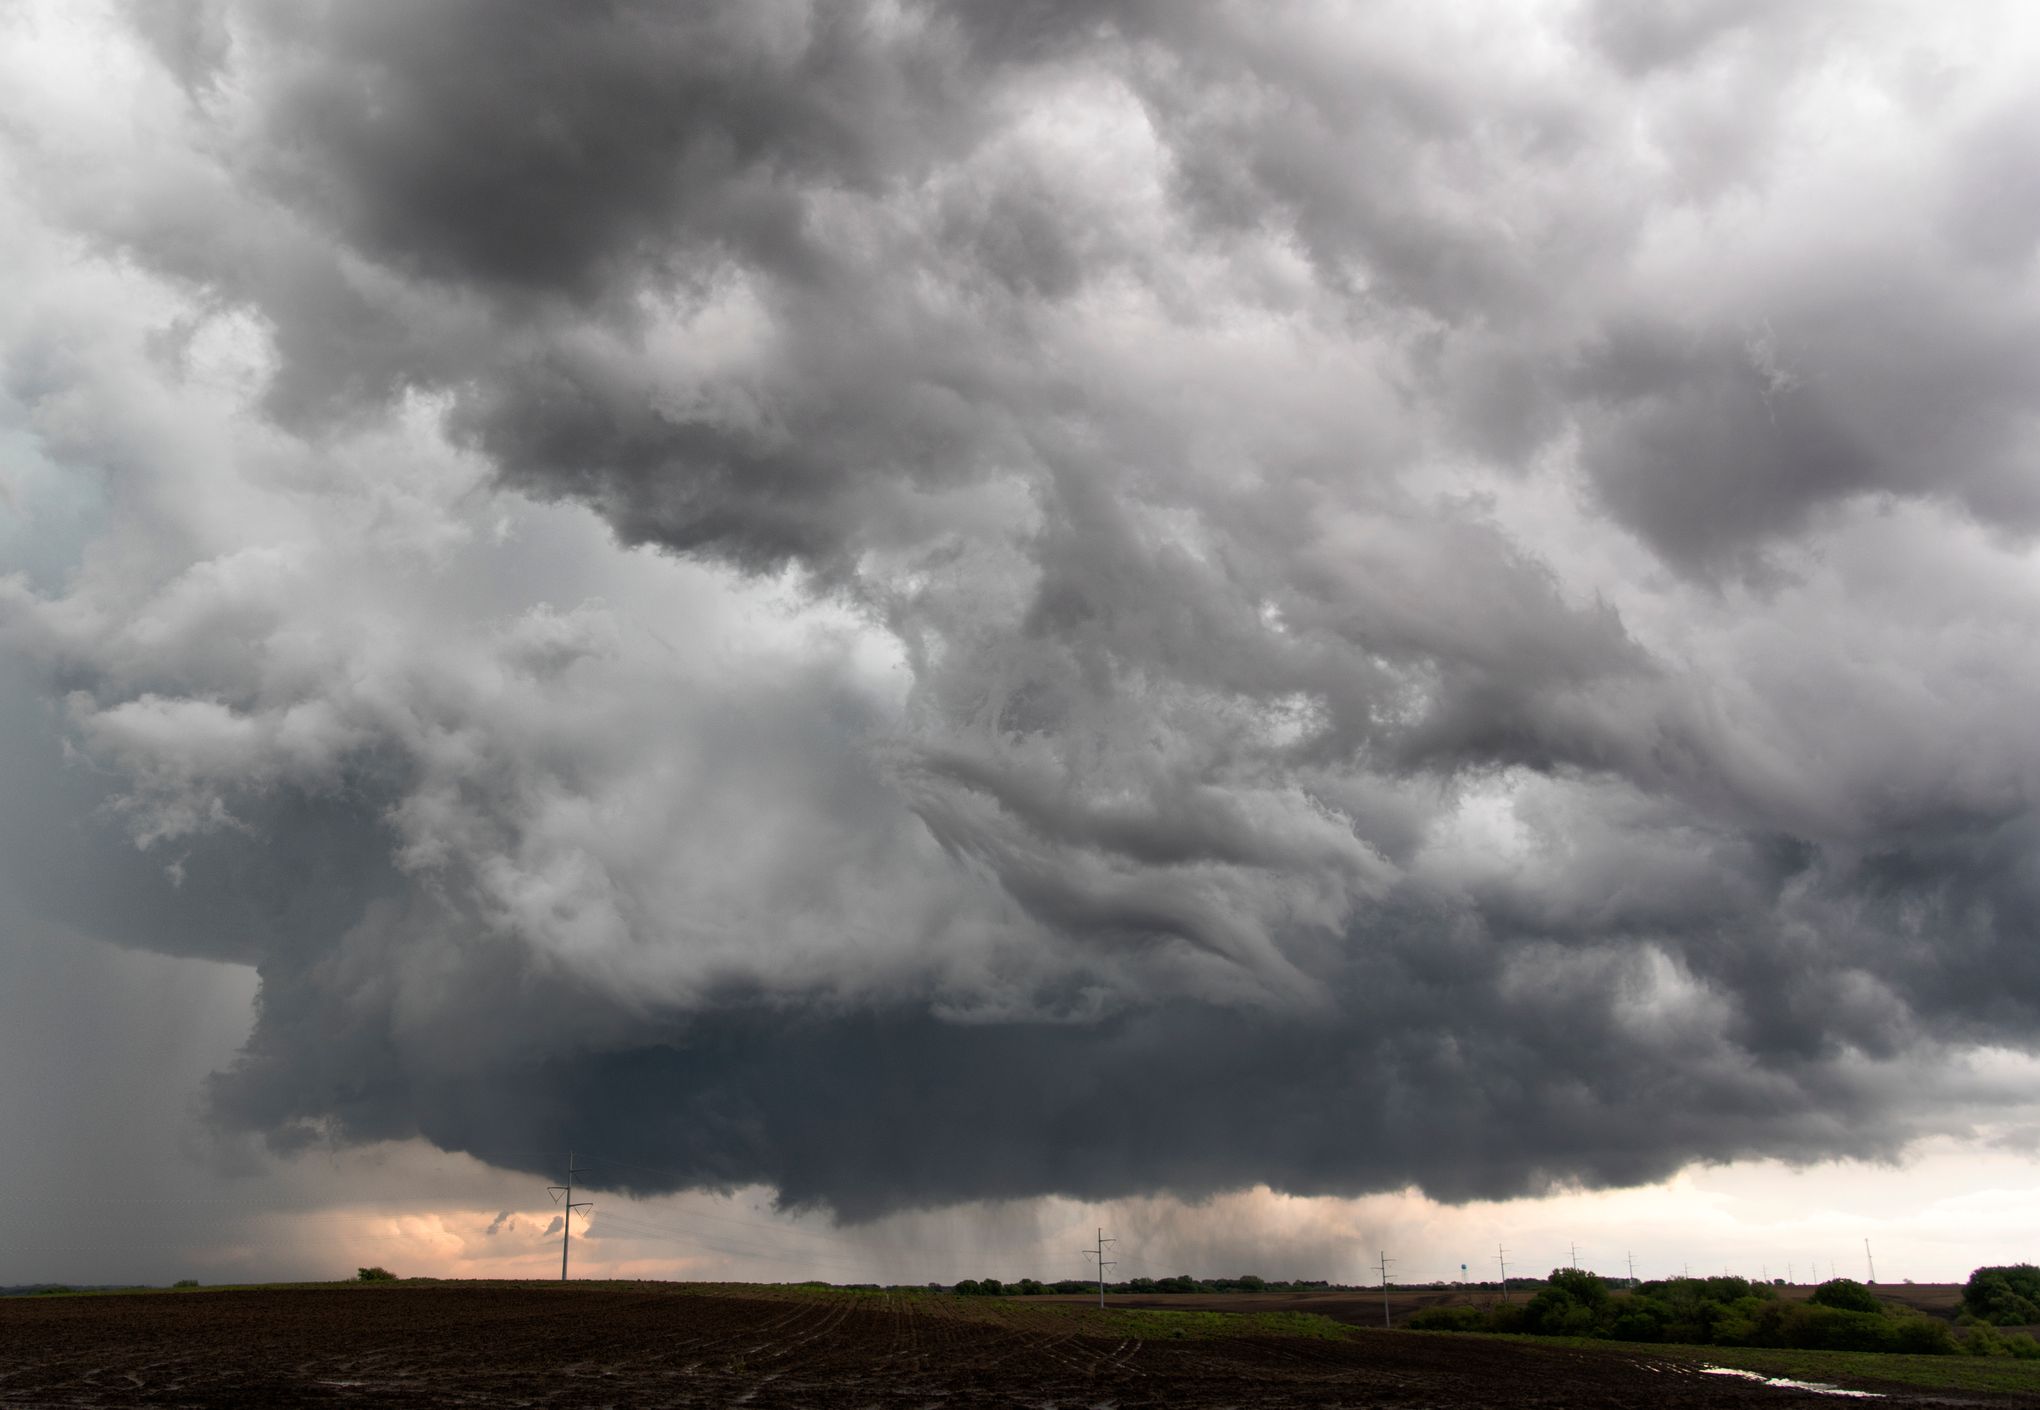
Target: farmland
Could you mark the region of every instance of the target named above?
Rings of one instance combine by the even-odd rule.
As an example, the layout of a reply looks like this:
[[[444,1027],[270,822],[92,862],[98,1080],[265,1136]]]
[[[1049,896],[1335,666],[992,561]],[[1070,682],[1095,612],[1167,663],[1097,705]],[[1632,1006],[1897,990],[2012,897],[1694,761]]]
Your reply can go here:
[[[1779,1406],[1817,1401],[1808,1393],[1700,1374],[1690,1361],[1651,1351],[1386,1331],[1342,1325],[1280,1296],[1239,1307],[1088,1307],[1067,1303],[780,1287],[578,1283],[327,1286],[0,1300],[0,1405],[221,1407],[382,1405],[496,1407],[917,1407],[1376,1406]],[[1971,1402],[2040,1405],[2040,1396],[1964,1390]]]

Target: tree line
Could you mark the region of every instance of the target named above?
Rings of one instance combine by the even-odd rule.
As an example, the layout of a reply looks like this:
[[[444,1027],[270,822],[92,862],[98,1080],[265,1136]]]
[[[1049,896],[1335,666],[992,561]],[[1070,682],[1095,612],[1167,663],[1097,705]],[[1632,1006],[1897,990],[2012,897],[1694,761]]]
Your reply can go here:
[[[2040,1268],[2025,1264],[1977,1269],[1966,1284],[1956,1325],[1880,1299],[1869,1286],[1842,1277],[1823,1282],[1804,1301],[1782,1298],[1775,1286],[1732,1276],[1667,1279],[1618,1290],[1596,1274],[1576,1269],[1555,1269],[1527,1302],[1433,1307],[1414,1313],[1404,1325],[1417,1330],[1505,1332],[1666,1343],[1939,1354],[2005,1355],[2040,1359],[2040,1344],[2028,1332],[2001,1329],[2040,1324]]]

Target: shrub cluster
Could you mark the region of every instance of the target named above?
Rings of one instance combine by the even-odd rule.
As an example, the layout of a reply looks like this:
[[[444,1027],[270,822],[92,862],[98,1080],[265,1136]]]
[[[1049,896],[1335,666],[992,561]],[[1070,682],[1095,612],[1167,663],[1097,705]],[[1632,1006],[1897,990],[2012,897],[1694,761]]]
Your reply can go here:
[[[1964,1320],[1998,1327],[2040,1325],[2040,1268],[2031,1264],[1980,1267],[1972,1272],[1961,1295]]]
[[[1412,1315],[1406,1326],[1428,1330],[1518,1332],[1542,1335],[1590,1336],[1645,1342],[1946,1354],[1962,1350],[1948,1325],[1908,1309],[1887,1307],[1863,1284],[1839,1278],[1820,1285],[1806,1303],[1779,1299],[1773,1287],[1737,1277],[1685,1278],[1645,1283],[1628,1292],[1613,1292],[1601,1277],[1581,1270],[1558,1268],[1527,1303],[1431,1308]]]

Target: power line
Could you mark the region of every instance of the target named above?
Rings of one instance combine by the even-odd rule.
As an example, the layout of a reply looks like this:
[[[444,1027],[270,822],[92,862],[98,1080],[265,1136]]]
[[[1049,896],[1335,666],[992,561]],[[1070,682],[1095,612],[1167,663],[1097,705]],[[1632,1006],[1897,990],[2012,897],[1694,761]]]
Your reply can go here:
[[[1105,1238],[1100,1227],[1097,1232],[1097,1248],[1080,1250],[1086,1255],[1096,1259],[1099,1294],[1099,1306],[1102,1310],[1105,1306],[1105,1273],[1107,1268],[1116,1266],[1116,1260],[1105,1260],[1104,1251],[1107,1244],[1116,1244],[1118,1240]]]
[[[573,1197],[573,1178],[576,1173],[574,1153],[570,1149],[567,1185],[548,1187],[556,1203],[564,1199],[562,1211],[562,1283],[568,1279],[568,1263],[571,1235],[571,1220],[574,1210],[592,1208],[592,1201],[574,1202]]]

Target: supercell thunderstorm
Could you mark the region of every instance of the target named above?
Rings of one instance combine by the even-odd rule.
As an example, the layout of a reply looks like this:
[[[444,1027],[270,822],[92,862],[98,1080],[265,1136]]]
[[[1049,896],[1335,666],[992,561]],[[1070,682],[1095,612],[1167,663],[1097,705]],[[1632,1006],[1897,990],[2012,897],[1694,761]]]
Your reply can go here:
[[[0,581],[0,635],[41,760],[14,804],[7,882],[54,925],[258,968],[258,1022],[206,1098],[214,1120],[281,1145],[418,1137],[504,1165],[540,1169],[568,1144],[635,1151],[688,1184],[762,1184],[851,1218],[993,1196],[1421,1189],[1446,1200],[1655,1179],[1694,1159],[1887,1154],[2010,1100],[1979,1056],[2033,1046],[2040,995],[2040,558],[2040,191],[2017,164],[2040,120],[2020,56],[1922,10],[1885,26],[1788,6],[1462,8],[1331,4],[163,3],[79,60],[120,79],[83,119],[16,56],[0,111],[11,181],[0,241],[22,280],[0,297],[0,405],[34,456],[8,503],[54,545]]]

